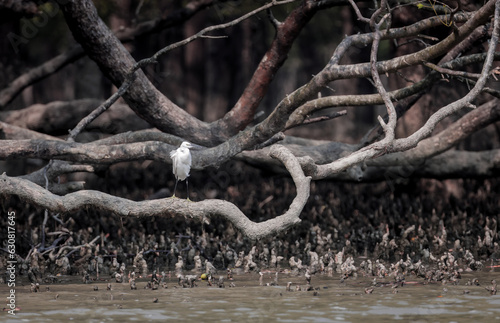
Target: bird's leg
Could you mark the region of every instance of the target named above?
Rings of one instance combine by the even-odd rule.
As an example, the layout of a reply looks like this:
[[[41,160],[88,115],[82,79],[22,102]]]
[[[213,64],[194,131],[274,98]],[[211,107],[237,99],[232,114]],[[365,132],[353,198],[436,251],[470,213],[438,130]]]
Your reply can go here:
[[[189,194],[188,180],[186,177],[186,181],[187,193],[187,200],[190,201]]]
[[[176,180],[174,188],[174,193],[171,198],[175,198],[177,196],[175,196],[177,184],[178,182],[178,180]]]

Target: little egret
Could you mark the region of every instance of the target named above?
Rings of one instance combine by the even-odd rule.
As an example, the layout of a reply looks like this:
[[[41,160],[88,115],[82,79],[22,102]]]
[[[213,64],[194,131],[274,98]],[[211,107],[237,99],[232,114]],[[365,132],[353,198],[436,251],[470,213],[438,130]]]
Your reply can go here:
[[[172,160],[173,169],[173,173],[175,176],[176,180],[173,197],[175,197],[176,189],[178,181],[186,181],[187,193],[187,199],[189,199],[188,181],[192,160],[191,154],[189,149],[193,147],[191,143],[184,141],[179,148],[169,153]]]

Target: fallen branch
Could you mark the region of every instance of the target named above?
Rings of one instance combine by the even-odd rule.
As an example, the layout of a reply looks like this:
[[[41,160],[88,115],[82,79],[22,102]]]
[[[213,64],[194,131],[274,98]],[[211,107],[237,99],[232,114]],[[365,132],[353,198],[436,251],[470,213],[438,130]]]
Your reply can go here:
[[[219,216],[229,221],[238,229],[250,239],[257,240],[284,230],[300,222],[300,214],[309,197],[310,182],[311,178],[305,176],[296,158],[283,146],[275,145],[270,152],[271,156],[281,161],[290,173],[297,188],[297,195],[286,212],[279,216],[260,223],[253,222],[240,211],[237,206],[229,202],[221,200],[207,200],[195,202],[174,198],[169,198],[136,202],[97,191],[91,190],[84,190],[62,196],[58,196],[29,181],[24,179],[8,177],[5,173],[0,176],[0,195],[15,195],[22,199],[53,212],[60,213],[71,213],[86,208],[91,207],[123,217],[182,216],[202,221],[213,216]]]

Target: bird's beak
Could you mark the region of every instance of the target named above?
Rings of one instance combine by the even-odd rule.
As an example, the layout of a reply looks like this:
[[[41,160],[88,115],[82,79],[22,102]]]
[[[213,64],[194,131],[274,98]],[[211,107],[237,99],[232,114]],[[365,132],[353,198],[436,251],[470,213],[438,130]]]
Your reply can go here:
[[[195,144],[192,144],[190,142],[188,148],[194,150],[202,150],[206,149],[206,147]]]

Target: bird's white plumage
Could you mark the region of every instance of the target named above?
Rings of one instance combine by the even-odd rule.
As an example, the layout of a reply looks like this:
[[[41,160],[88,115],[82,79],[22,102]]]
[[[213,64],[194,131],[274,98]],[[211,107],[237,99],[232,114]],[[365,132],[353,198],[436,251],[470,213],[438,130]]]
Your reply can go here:
[[[191,154],[189,148],[193,147],[190,143],[185,141],[181,145],[179,148],[169,153],[172,160],[173,169],[173,173],[178,181],[184,181],[188,177],[189,177],[192,160]]]

